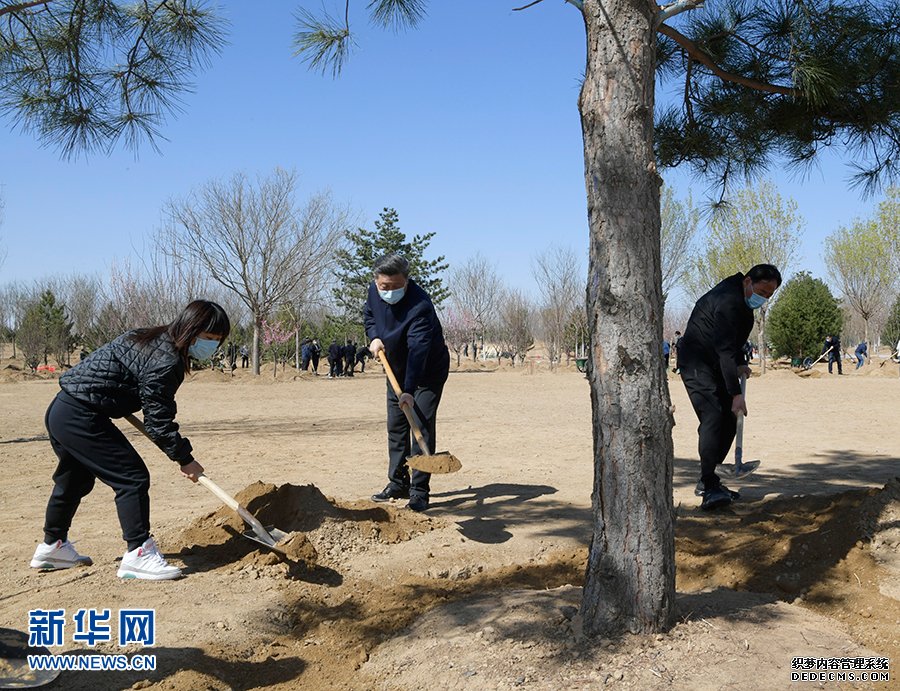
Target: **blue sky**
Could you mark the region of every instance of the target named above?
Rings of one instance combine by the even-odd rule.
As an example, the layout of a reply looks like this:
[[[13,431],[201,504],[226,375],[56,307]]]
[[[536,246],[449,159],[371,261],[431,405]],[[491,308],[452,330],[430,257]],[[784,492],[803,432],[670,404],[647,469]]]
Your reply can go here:
[[[354,6],[358,44],[343,75],[336,80],[313,73],[291,55],[295,1],[232,2],[220,6],[231,22],[230,44],[197,79],[195,92],[185,98],[185,112],[168,120],[160,155],[145,145],[136,156],[128,150],[68,162],[11,127],[9,119],[0,124],[0,186],[7,207],[0,233],[8,258],[0,270],[0,283],[75,271],[105,273],[113,259],[132,256],[159,227],[162,204],[213,178],[226,177],[237,171],[266,174],[277,165],[300,172],[302,194],[330,190],[336,202],[348,205],[369,228],[383,206],[398,209],[401,229],[409,234],[436,231],[432,249],[459,264],[478,251],[496,263],[499,273],[514,287],[529,289],[531,257],[554,243],[586,252],[587,238],[582,148],[577,98],[584,61],[583,25],[578,11],[563,3],[545,3],[522,13],[510,11],[517,4],[506,0],[448,0],[431,2],[428,19],[416,30],[398,33],[368,27],[362,1]],[[876,201],[864,201],[846,185],[847,170],[838,151],[828,155],[805,180],[791,179],[774,166],[770,175],[785,196],[796,198],[807,225],[800,267],[822,276],[821,240],[836,227],[871,213]],[[681,197],[693,188],[695,201],[704,196],[708,185],[678,170],[663,175]]]

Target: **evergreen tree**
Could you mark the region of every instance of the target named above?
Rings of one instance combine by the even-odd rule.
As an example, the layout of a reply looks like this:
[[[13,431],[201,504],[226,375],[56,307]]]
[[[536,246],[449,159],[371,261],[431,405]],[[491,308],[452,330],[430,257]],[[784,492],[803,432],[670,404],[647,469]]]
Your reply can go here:
[[[72,324],[68,319],[64,304],[58,303],[53,292],[48,289],[41,294],[38,306],[43,334],[43,364],[48,365],[48,356],[52,354],[60,367],[64,366],[67,361],[67,356],[74,344],[72,329]]]
[[[348,246],[338,250],[336,275],[339,285],[333,290],[336,301],[343,310],[347,319],[354,323],[360,323],[369,283],[373,280],[372,270],[375,260],[387,253],[397,253],[408,259],[410,266],[410,277],[430,295],[436,307],[450,295],[440,274],[448,268],[442,255],[433,260],[426,259],[425,254],[435,233],[431,232],[413,236],[409,241],[398,225],[399,218],[397,211],[391,208],[384,208],[375,222],[375,231],[359,227],[356,231],[346,231],[345,236]]]
[[[815,356],[820,352],[826,336],[839,334],[842,326],[842,315],[838,302],[824,282],[811,276],[808,272],[800,272],[780,288],[780,297],[770,310],[768,335],[773,348],[779,355],[793,357]]]
[[[26,310],[18,326],[16,336],[20,351],[26,365],[35,372],[46,352],[47,343],[42,312],[40,303],[34,301]]]

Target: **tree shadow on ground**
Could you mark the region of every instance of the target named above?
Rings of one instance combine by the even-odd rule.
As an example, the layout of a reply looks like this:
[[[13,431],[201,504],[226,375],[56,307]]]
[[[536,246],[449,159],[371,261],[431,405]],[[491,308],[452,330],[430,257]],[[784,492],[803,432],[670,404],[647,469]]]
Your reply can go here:
[[[579,549],[548,562],[505,567],[461,580],[413,578],[404,583],[370,587],[363,597],[351,597],[337,604],[301,597],[289,605],[292,624],[291,636],[302,640],[324,622],[331,631],[340,630],[346,634],[348,646],[361,645],[370,649],[399,634],[425,612],[437,606],[451,603],[462,606],[468,598],[484,595],[495,601],[490,594],[516,589],[529,589],[541,591],[583,581],[587,550]]]
[[[679,516],[676,522],[676,543],[679,589],[693,590],[708,587],[723,586],[731,589],[763,593],[775,593],[782,599],[791,600],[821,581],[829,570],[844,559],[857,542],[866,537],[861,518],[861,506],[872,498],[876,490],[852,490],[834,494],[785,497],[753,502],[743,499],[724,509],[708,512],[694,509]]]
[[[102,671],[102,683],[97,671],[81,671],[63,672],[48,688],[57,688],[69,691],[95,691],[99,688],[116,689],[125,689],[145,680],[155,683],[163,683],[167,678],[187,670],[208,676],[222,683],[223,687],[238,690],[265,687],[297,679],[307,667],[307,663],[299,658],[288,658],[276,659],[271,657],[258,661],[249,660],[255,652],[249,643],[240,655],[249,659],[238,661],[233,659],[216,657],[199,648],[190,647],[176,648],[154,646],[142,649],[139,654],[156,655],[156,671]],[[83,656],[99,654],[94,650],[75,650],[60,654],[70,656]],[[198,683],[197,688],[208,688],[209,679],[194,679],[184,681]],[[186,684],[176,688],[187,688]]]
[[[437,516],[445,515],[462,516],[457,522],[459,532],[468,539],[487,544],[500,544],[512,538],[515,527],[538,528],[539,533],[547,536],[574,538],[586,544],[591,534],[591,510],[547,499],[548,495],[557,493],[557,488],[547,485],[532,485],[512,483],[493,483],[487,485],[431,494],[430,514]]]
[[[863,486],[882,487],[892,478],[900,476],[900,458],[881,454],[867,454],[849,450],[830,450],[812,454],[813,461],[781,467],[767,466],[765,458],[757,471],[739,483],[729,481],[729,476],[720,473],[724,483],[733,489],[739,489],[744,500],[752,500],[774,495],[785,497],[814,494],[818,495],[839,493]],[[694,459],[676,458],[674,466],[674,484],[676,489],[693,489],[699,478],[699,461]]]

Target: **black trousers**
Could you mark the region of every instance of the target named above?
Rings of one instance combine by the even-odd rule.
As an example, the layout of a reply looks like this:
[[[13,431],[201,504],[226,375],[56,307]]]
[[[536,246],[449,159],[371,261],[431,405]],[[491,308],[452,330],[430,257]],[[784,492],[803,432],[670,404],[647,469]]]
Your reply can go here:
[[[716,467],[724,461],[734,440],[736,431],[736,417],[732,411],[733,396],[728,392],[720,372],[705,363],[689,363],[679,362],[678,367],[693,408],[700,422],[698,429],[699,437],[699,453],[701,465],[701,479],[707,491],[722,485],[716,471]]]
[[[57,468],[53,476],[54,486],[46,509],[44,531],[48,544],[58,539],[66,540],[74,516],[82,498],[92,492],[96,478],[114,490],[116,507],[123,538],[127,542],[129,551],[141,546],[150,536],[149,471],[139,455],[122,433],[109,418],[90,409],[64,392],[60,392],[48,408],[45,421],[52,447],[58,458]]]
[[[421,454],[422,450],[412,435],[409,423],[399,404],[399,399],[388,382],[387,391],[387,420],[389,465],[388,474],[389,486],[395,489],[404,489],[409,488],[410,496],[429,497],[431,473],[413,470],[411,474],[406,462],[408,456]],[[420,386],[414,393],[414,416],[421,426],[422,433],[430,454],[436,451],[436,417],[444,385],[444,381],[426,386]]]
[[[833,374],[833,367],[835,363],[838,369],[838,373],[842,375],[842,359],[840,354],[836,354],[832,352],[828,356],[828,370],[829,374]]]

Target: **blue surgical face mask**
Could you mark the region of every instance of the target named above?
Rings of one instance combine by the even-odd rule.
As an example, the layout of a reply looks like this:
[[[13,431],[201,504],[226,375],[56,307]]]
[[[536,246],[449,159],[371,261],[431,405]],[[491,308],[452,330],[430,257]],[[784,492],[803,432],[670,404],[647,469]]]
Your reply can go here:
[[[191,345],[188,352],[190,356],[199,361],[209,360],[218,348],[220,344],[219,340],[198,338],[195,343]]]
[[[766,298],[757,294],[754,291],[749,297],[745,297],[745,301],[747,305],[750,309],[755,310],[761,308],[766,302]]]
[[[379,295],[384,302],[393,305],[400,301],[404,297],[406,290],[406,286],[393,290],[378,290]]]

